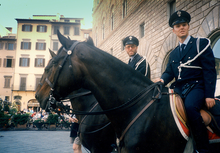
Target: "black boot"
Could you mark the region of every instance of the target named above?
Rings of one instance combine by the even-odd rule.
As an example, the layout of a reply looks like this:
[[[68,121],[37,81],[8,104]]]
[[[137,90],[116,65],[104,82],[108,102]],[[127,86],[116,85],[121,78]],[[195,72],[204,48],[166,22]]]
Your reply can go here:
[[[194,140],[196,144],[196,150],[200,153],[208,153],[209,151],[209,142],[207,130],[205,125],[202,119],[203,118],[198,118],[200,119],[197,119],[190,123],[190,127],[193,137]]]

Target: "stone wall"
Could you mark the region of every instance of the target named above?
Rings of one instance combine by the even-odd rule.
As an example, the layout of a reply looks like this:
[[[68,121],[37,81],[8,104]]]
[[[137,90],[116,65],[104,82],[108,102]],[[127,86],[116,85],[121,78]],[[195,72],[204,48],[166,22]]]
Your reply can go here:
[[[94,5],[93,12],[93,38],[95,43],[97,47],[105,51],[110,53],[114,56],[123,61],[127,63],[128,57],[126,53],[123,49],[122,41],[126,36],[131,35],[135,36],[139,39],[140,43],[138,50],[139,54],[146,56],[148,61],[151,65],[151,69],[152,79],[160,77],[166,65],[166,60],[169,56],[170,51],[171,51],[177,46],[178,42],[177,38],[168,24],[169,14],[169,4],[170,0],[127,0],[128,4],[127,15],[125,18],[122,18],[122,7],[123,0],[100,0],[99,4]],[[220,28],[220,6],[220,0],[176,0],[176,11],[181,9],[190,13],[192,17],[190,24],[190,35],[197,37],[206,37],[210,38],[214,32]],[[145,25],[145,33],[144,37],[140,38],[140,32],[139,27],[143,22]],[[114,15],[114,28],[115,29],[111,30],[111,14],[112,10]],[[103,32],[101,31],[104,23],[104,40],[102,37]]]

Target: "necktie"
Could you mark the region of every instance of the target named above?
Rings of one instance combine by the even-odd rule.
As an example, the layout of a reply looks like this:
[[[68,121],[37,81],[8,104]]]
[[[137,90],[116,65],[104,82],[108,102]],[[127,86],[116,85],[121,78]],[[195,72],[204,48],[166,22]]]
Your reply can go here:
[[[181,47],[180,51],[180,55],[181,57],[184,50],[185,44],[182,44]]]
[[[130,57],[128,64],[130,64],[132,60],[131,59]]]

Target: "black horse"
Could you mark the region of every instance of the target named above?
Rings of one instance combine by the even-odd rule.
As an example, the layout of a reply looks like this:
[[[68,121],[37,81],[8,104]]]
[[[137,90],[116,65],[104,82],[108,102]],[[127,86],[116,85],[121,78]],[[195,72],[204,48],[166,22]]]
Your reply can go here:
[[[53,65],[48,72],[44,73],[42,81],[42,88],[38,88],[36,92],[36,98],[42,105],[46,105],[50,95],[50,87],[45,80],[46,79],[56,84],[56,87],[53,95],[56,99],[60,98],[54,93],[59,93],[61,97],[69,93],[82,87],[89,90],[94,94],[102,109],[106,111],[107,116],[111,122],[117,135],[120,140],[119,147],[119,152],[126,153],[181,153],[184,151],[187,140],[185,140],[179,131],[173,117],[170,106],[169,99],[167,95],[157,100],[160,96],[160,88],[141,74],[111,55],[85,42],[79,43],[66,38],[58,32],[58,38],[65,49],[57,54],[56,58],[53,59]],[[62,63],[69,60],[72,64],[70,69],[67,63]],[[59,73],[59,65],[62,65],[62,72]],[[220,149],[218,144],[217,152]]]

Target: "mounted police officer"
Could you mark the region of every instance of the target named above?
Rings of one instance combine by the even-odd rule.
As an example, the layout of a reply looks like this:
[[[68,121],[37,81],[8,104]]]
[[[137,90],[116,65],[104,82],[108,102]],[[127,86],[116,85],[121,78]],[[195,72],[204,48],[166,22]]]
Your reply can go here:
[[[150,80],[150,67],[148,63],[148,61],[147,63],[145,57],[142,56],[137,53],[138,45],[139,45],[139,41],[136,37],[132,36],[129,36],[127,37],[123,40],[123,44],[127,53],[129,57],[129,60],[128,65],[135,69],[136,70],[140,72],[144,75],[148,77]]]
[[[164,85],[168,84],[175,77],[175,81],[170,87],[183,98],[186,111],[191,131],[196,144],[197,152],[201,153],[205,153],[209,152],[209,142],[206,127],[200,114],[200,109],[206,105],[208,109],[212,108],[215,104],[214,95],[216,83],[216,79],[215,60],[212,50],[210,47],[210,41],[205,38],[194,38],[189,35],[189,23],[191,19],[190,14],[185,11],[180,10],[171,15],[169,22],[169,26],[173,28],[173,32],[175,33],[179,40],[179,44],[170,54],[169,61],[167,67],[165,71],[162,75],[160,79],[156,79],[155,82],[158,81],[164,82]]]

